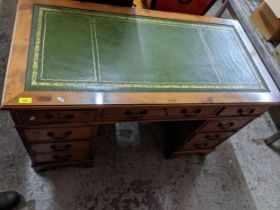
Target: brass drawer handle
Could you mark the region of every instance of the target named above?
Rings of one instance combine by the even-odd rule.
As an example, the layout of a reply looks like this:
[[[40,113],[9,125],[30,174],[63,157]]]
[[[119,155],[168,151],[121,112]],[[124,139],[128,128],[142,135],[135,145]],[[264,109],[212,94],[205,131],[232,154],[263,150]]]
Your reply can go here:
[[[29,117],[29,121],[33,121],[36,120],[36,116],[33,115]]]
[[[55,116],[49,113],[47,114],[46,114],[45,118],[49,120],[69,120],[74,119],[74,115],[72,114],[68,114],[65,116]]]
[[[252,114],[256,111],[254,108],[248,109],[239,108],[237,111],[237,114],[238,112],[240,116],[248,116]]]
[[[204,144],[196,144],[192,145],[196,148],[200,148],[198,149],[205,148],[209,145],[206,143],[202,143]]]
[[[188,109],[182,109],[181,112],[184,116],[194,116],[199,114],[200,112],[201,114],[202,109],[196,109],[192,111],[188,111]]]
[[[232,125],[233,127],[235,123],[234,122],[230,122],[224,123],[222,122],[218,124],[218,127],[221,129],[228,129],[232,127]]]
[[[63,161],[68,160],[72,158],[72,155],[70,154],[66,154],[68,155],[54,155],[53,158],[54,159],[58,161]]]
[[[72,135],[72,131],[66,131],[64,134],[58,135],[51,131],[49,131],[48,133],[47,131],[47,136],[51,137],[52,139],[59,140],[65,139]]]
[[[205,138],[210,141],[212,141],[217,139],[222,135],[219,134],[215,134],[217,135],[206,135]]]
[[[129,117],[133,119],[140,119],[144,117],[144,116],[148,114],[148,110],[143,110],[137,113],[134,113],[130,110],[126,110],[124,114]]]
[[[67,151],[73,146],[70,144],[68,144],[63,146],[51,145],[50,147],[52,150],[57,151]]]

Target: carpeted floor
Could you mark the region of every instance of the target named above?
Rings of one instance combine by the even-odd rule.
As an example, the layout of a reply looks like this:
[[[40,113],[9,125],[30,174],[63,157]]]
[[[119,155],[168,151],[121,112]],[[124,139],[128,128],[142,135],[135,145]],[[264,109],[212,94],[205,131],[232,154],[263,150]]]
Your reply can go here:
[[[131,209],[148,210],[181,210],[185,209],[206,210],[243,209],[278,210],[280,206],[280,143],[276,143],[273,148],[258,143],[253,139],[270,136],[276,129],[268,114],[259,118],[218,147],[216,151],[205,157],[194,155],[172,160],[167,160],[163,158],[161,138],[162,134],[156,129],[156,125],[148,124],[125,123],[114,126],[104,126],[99,130],[98,144],[95,168],[64,168],[42,172],[37,175],[30,166],[30,159],[25,151],[9,115],[6,111],[0,111],[0,190],[17,190],[25,197],[17,209],[34,210],[112,210],[127,210]],[[2,87],[8,55],[17,0],[0,0],[0,86]],[[249,14],[256,5],[256,1],[238,0],[242,3],[244,11]],[[273,49],[267,43],[268,50]]]

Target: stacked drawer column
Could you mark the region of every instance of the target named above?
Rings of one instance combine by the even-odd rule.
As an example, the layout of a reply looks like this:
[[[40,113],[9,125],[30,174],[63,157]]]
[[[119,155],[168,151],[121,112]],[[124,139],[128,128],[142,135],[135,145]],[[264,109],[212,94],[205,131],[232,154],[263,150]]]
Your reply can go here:
[[[95,120],[97,112],[93,110],[94,111],[18,111],[12,112],[13,117],[16,124],[16,127],[32,160],[34,169],[39,170],[45,169],[51,167],[66,165],[76,165],[89,166],[93,164],[93,150],[96,137],[97,125],[92,124]]]

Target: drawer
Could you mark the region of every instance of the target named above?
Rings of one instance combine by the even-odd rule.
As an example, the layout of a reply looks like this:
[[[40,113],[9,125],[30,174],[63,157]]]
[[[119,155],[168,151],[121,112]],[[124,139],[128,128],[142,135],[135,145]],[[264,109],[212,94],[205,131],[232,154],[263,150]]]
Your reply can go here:
[[[246,117],[248,116],[259,115],[266,111],[269,107],[265,106],[236,106],[232,107],[225,107],[220,110],[217,115],[219,116],[223,116],[227,115],[234,116]]]
[[[81,160],[88,159],[89,157],[89,152],[87,151],[82,151],[80,152],[66,152],[60,153],[40,154],[35,154],[34,156],[36,160],[36,162],[64,162],[68,161]]]
[[[95,127],[88,127],[85,126],[81,127],[65,127],[45,128],[36,128],[32,129],[26,128],[21,130],[21,131],[24,135],[26,140],[29,141],[64,141],[80,139],[88,139],[94,137],[95,133]]]
[[[214,114],[217,109],[217,107],[170,107],[172,108],[167,108],[167,116],[170,117],[180,117],[178,118],[186,117],[190,117],[205,116],[209,116]]]
[[[220,143],[225,140],[229,137],[235,133],[235,132],[211,132],[207,133],[198,133],[193,136],[183,147],[182,150],[191,150],[206,149],[210,149],[215,147]]]
[[[164,109],[165,108],[158,107],[160,108],[147,108],[143,107],[145,108],[129,108],[123,109],[125,108],[117,109],[104,109],[102,113],[102,117],[101,120],[111,120],[130,121],[135,121],[145,119],[160,117],[166,117],[166,113]]]
[[[181,150],[175,151],[167,157],[171,158],[175,158],[188,155],[193,154],[197,154],[206,155],[214,151],[214,149],[203,149],[197,150],[197,149],[195,150],[191,150],[187,151]]]
[[[240,119],[228,119],[224,120],[212,120],[208,121],[206,125],[204,125],[204,127],[199,131],[220,131],[233,130],[237,130],[247,123],[247,122],[251,120],[244,119],[238,120]]]
[[[97,110],[88,111],[86,110],[84,111],[17,111],[17,115],[19,120],[18,124],[39,124],[58,123],[79,123],[94,122],[96,118],[97,114]]]
[[[81,141],[77,142],[69,141],[71,142],[67,142],[49,143],[31,144],[30,143],[30,147],[33,153],[43,153],[60,152],[73,152],[85,150],[89,150],[90,148],[90,141]]]

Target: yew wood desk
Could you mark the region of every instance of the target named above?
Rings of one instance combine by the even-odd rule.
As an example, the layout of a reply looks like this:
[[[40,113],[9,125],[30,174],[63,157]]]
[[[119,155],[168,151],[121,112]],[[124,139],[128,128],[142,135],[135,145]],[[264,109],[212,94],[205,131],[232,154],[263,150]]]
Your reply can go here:
[[[131,121],[150,121],[159,123],[166,132],[166,155],[172,157],[193,153],[210,153],[218,145],[251,121],[273,106],[279,105],[280,97],[279,92],[261,60],[240,25],[237,21],[162,12],[124,8],[72,1],[54,0],[20,0],[17,13],[3,95],[2,108],[10,110],[16,127],[31,158],[35,169],[39,170],[61,165],[92,165],[94,149],[99,143],[95,141],[98,125]]]

